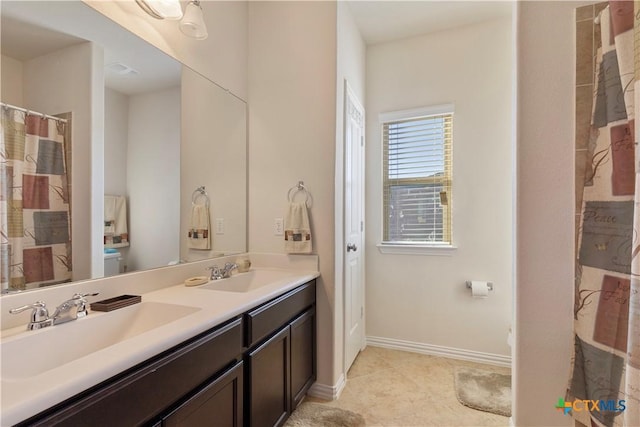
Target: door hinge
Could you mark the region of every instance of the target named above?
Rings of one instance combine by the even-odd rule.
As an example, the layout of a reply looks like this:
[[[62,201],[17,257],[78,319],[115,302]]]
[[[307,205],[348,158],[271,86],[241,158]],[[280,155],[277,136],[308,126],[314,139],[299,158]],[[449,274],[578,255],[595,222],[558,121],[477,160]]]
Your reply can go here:
[[[365,307],[361,306],[361,318],[365,317],[364,316],[364,308]]]
[[[364,137],[362,134],[361,139],[361,146],[364,146]]]
[[[363,221],[360,222],[361,228],[360,226],[360,231],[363,232],[364,228]]]

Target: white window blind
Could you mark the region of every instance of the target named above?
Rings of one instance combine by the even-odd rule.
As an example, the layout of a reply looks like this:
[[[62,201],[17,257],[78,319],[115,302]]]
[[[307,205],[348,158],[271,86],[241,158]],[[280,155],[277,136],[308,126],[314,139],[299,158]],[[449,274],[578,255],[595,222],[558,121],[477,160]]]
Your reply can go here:
[[[416,243],[451,244],[452,131],[453,121],[453,111],[410,117],[412,118],[396,118],[403,115],[396,113],[388,114],[395,119],[382,121],[383,143],[383,167],[384,243]]]

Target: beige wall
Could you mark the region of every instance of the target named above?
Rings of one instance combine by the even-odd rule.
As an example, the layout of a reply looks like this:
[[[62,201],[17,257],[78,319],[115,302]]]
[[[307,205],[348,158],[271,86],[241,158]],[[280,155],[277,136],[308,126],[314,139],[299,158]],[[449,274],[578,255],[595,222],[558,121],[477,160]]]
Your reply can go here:
[[[367,256],[367,336],[380,340],[400,340],[423,345],[426,350],[441,346],[443,351],[460,350],[484,353],[499,362],[507,362],[510,354],[507,339],[511,318],[512,290],[512,140],[512,80],[511,18],[497,20],[409,39],[369,46],[367,50],[367,218],[366,222]],[[438,105],[448,103],[455,104],[453,163],[453,242],[457,249],[451,256],[381,254],[376,246],[382,239],[382,152],[379,113]],[[473,299],[464,282],[471,279],[493,281],[494,288],[487,299]]]
[[[575,62],[574,9],[589,2],[520,2],[518,17],[518,96],[517,195],[516,236],[517,242],[515,308],[514,420],[516,426],[568,426],[573,421],[553,408],[552,401],[564,396],[570,372],[569,368],[573,341],[572,329],[574,264],[574,125]]]
[[[249,9],[249,144],[249,249],[253,252],[271,252],[280,253],[284,251],[283,237],[274,235],[274,218],[285,217],[287,191],[301,179],[313,195],[313,206],[310,211],[314,253],[319,255],[321,277],[318,281],[318,382],[331,386],[337,380],[333,363],[334,339],[334,195],[334,181],[336,94],[336,4],[331,2],[250,2]]]
[[[22,106],[23,102],[23,87],[22,82],[23,66],[22,62],[13,58],[3,55],[0,57],[0,64],[1,68],[0,73],[2,93],[0,93],[1,97],[1,101],[16,106]]]

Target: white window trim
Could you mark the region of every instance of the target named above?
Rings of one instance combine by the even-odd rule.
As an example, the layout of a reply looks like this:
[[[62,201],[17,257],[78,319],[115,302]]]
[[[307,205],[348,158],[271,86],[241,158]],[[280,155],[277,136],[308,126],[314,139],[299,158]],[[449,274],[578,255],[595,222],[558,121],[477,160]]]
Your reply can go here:
[[[443,114],[451,114],[455,113],[454,104],[443,104],[439,105],[428,107],[380,113],[379,116],[379,120],[380,124],[392,121],[407,120],[420,117]]]
[[[377,246],[380,253],[385,254],[414,255],[445,256],[453,256],[457,251],[457,246],[450,244],[434,244],[418,243],[414,244],[396,243],[384,243],[380,242]]]

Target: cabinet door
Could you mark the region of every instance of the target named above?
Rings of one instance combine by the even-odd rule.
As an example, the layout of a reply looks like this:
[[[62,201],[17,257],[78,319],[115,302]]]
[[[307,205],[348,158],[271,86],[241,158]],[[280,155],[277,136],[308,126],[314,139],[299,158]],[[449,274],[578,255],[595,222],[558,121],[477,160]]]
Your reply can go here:
[[[308,390],[316,379],[316,360],[315,337],[315,309],[311,308],[290,323],[291,347],[291,410],[293,411],[302,400]]]
[[[248,365],[248,389],[247,398],[248,420],[246,424],[252,427],[263,427],[281,426],[287,418],[290,408],[290,394],[289,390],[290,384],[290,342],[289,327],[285,326],[281,331],[249,353],[247,357]]]
[[[219,427],[243,427],[243,363],[240,362],[207,385],[169,415],[163,419],[162,427],[199,427],[208,425]]]

